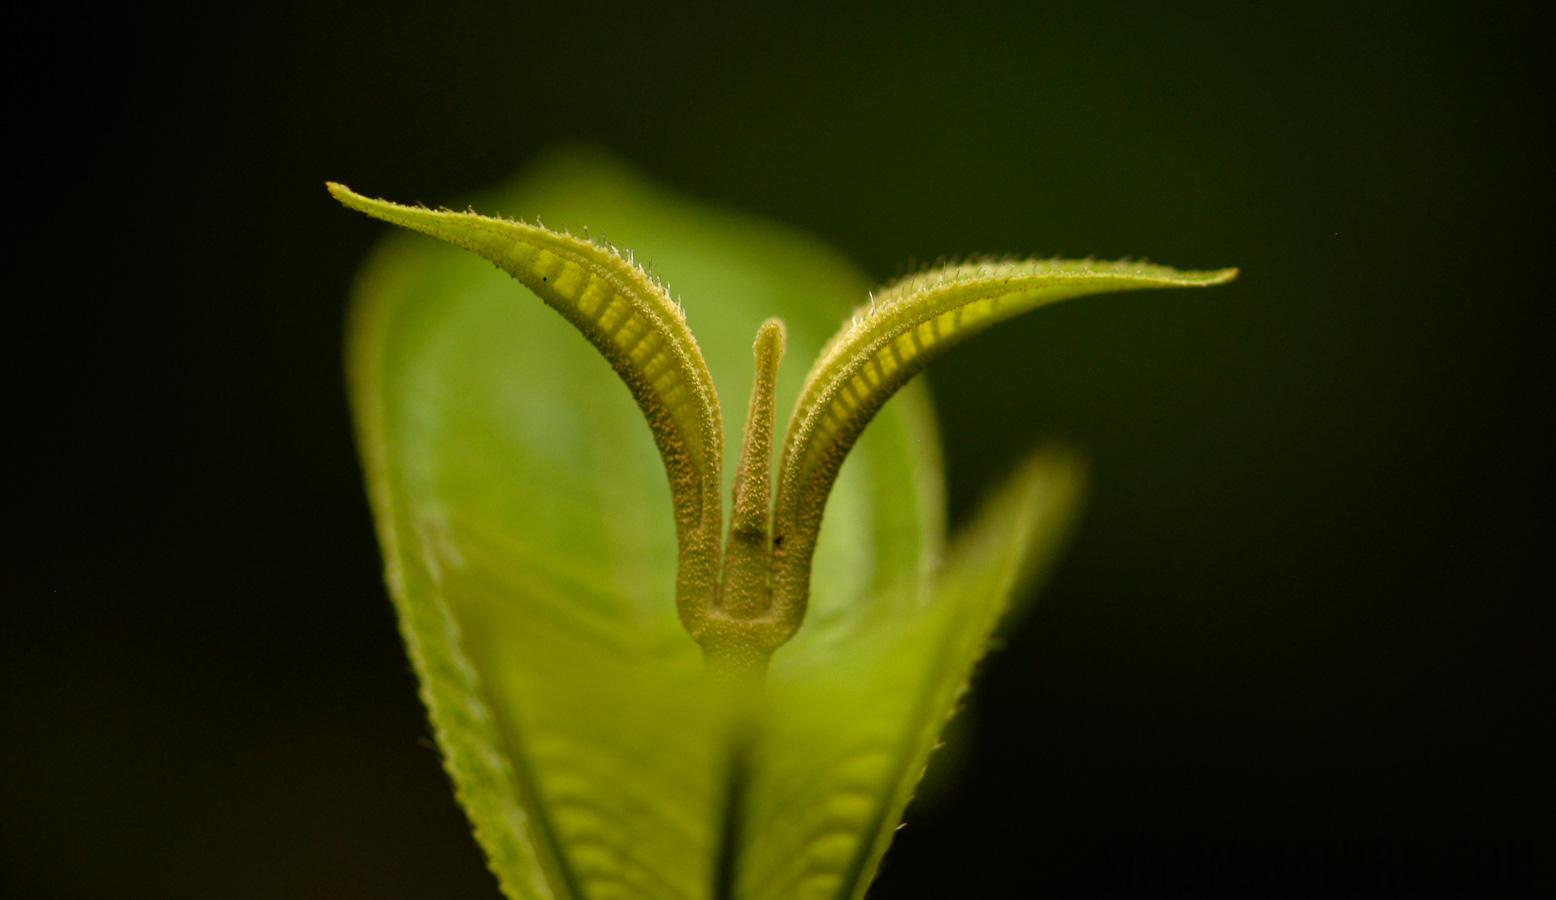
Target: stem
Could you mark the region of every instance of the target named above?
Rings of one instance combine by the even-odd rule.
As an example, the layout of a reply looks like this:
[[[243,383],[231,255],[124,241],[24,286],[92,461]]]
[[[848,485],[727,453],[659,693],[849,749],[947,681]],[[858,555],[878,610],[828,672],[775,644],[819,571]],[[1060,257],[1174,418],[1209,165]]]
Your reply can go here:
[[[714,640],[704,645],[704,659],[706,671],[717,680],[735,685],[747,685],[759,687],[765,680],[769,662],[773,648],[767,646],[765,641],[751,640],[756,634],[743,635],[746,639],[742,640],[725,631],[723,635],[726,640]]]
[[[770,536],[771,462],[776,374],[784,350],[785,332],[781,320],[771,318],[761,326],[754,343],[755,375],[733,491],[731,519],[724,551],[722,577],[711,607],[700,619],[696,637],[703,648],[707,671],[722,683],[759,685],[764,681],[770,655],[794,630],[772,617],[769,578],[773,566]]]

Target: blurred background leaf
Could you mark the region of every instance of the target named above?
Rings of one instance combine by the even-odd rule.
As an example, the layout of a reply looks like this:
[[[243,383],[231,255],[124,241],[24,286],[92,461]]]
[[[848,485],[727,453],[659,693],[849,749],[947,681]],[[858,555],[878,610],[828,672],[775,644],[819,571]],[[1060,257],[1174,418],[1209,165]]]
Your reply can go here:
[[[434,755],[385,595],[346,416],[340,353],[345,292],[378,227],[335,209],[322,180],[436,205],[500,180],[560,138],[598,141],[680,190],[808,229],[884,280],[915,258],[970,252],[1145,256],[1181,267],[1241,266],[1237,284],[1181,297],[1119,295],[1042,311],[968,344],[930,371],[945,439],[953,523],[1038,438],[1064,437],[1090,461],[1091,503],[1047,593],[984,673],[959,785],[905,828],[884,868],[879,897],[943,896],[964,872],[1056,891],[1118,876],[1113,841],[1473,838],[1549,834],[1552,719],[1548,422],[1552,312],[1541,265],[1550,248],[1552,98],[1532,6],[1317,3],[1288,7],[1012,3],[811,13],[545,5],[323,3],[24,18],[13,28],[17,206],[36,215],[11,257],[5,553],[0,570],[0,861],[8,895],[50,897],[495,897]],[[1405,871],[1441,871],[1445,856],[1393,856]]]

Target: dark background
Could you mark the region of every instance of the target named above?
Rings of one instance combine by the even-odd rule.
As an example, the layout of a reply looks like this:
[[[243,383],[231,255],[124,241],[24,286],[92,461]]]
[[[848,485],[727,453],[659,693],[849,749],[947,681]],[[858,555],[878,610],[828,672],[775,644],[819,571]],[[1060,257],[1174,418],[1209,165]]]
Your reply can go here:
[[[1544,875],[1552,823],[1553,691],[1548,421],[1551,366],[1552,91],[1535,58],[1550,37],[1524,8],[1481,5],[1458,13],[1415,4],[983,5],[795,15],[562,3],[472,5],[332,2],[61,17],[9,25],[13,229],[8,258],[3,571],[0,640],[0,883],[9,897],[496,897],[433,751],[384,591],[345,406],[340,354],[344,293],[380,226],[332,204],[322,181],[436,205],[500,180],[561,138],[596,141],[680,189],[814,231],[884,280],[915,258],[979,251],[1138,257],[1184,267],[1242,266],[1238,283],[1193,295],[1101,297],[1045,310],[979,338],[933,368],[957,517],[1034,441],[1060,435],[1091,459],[1094,494],[1073,546],[1039,602],[984,671],[948,781],[912,810],[874,895],[882,900],[1008,889],[1320,888],[1401,881],[1505,885]]]

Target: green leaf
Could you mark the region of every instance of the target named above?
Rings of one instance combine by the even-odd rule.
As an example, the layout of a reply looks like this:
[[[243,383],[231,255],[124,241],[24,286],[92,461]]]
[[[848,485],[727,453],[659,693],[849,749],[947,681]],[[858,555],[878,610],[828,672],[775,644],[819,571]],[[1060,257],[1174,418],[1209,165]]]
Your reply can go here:
[[[536,295],[473,255],[416,236],[394,235],[373,254],[356,287],[349,350],[351,396],[391,592],[447,769],[504,892],[512,898],[858,897],[866,889],[943,725],[1021,575],[1054,553],[1074,507],[1078,467],[1063,453],[1034,457],[954,547],[942,572],[942,483],[934,425],[923,386],[908,385],[880,408],[839,470],[814,547],[808,618],[794,639],[777,651],[761,696],[711,679],[676,614],[677,528],[689,506],[671,457],[697,440],[707,451],[699,473],[721,473],[716,500],[730,489],[741,440],[705,427],[722,420],[693,404],[645,428],[654,399],[611,345],[544,280]],[[695,344],[665,319],[662,343],[690,362],[699,345],[714,390],[728,403],[753,383],[752,336],[769,316],[785,320],[788,360],[814,360],[868,285],[848,263],[802,234],[673,196],[596,154],[560,153],[475,204],[614,239],[667,285],[660,296],[651,277],[629,302],[660,313],[678,295]],[[852,377],[831,353],[806,383],[799,364],[777,369],[776,409],[818,408],[800,394]],[[554,240],[557,233],[511,222],[499,237],[452,234],[502,263],[518,243]],[[457,214],[374,207],[432,231],[471,223]],[[532,289],[539,267],[509,264]],[[687,384],[704,377],[686,361]]]
[[[628,388],[648,424],[668,475],[679,547],[675,602],[684,624],[697,636],[716,587],[720,562],[722,431],[720,410],[710,374],[680,308],[657,281],[618,249],[525,223],[445,210],[437,211],[366,198],[332,182],[328,189],[341,203],[380,219],[436,237],[478,254],[508,273],[572,323],[606,360]]]
[[[394,236],[368,262],[356,292],[350,354],[352,395],[393,596],[448,768],[504,890],[512,897],[577,896],[708,896],[722,838],[726,756],[722,725],[714,721],[696,646],[680,627],[673,604],[676,551],[669,489],[648,430],[628,391],[584,339],[511,279],[475,257],[421,238]],[[720,394],[741,397],[752,378],[751,336],[769,315],[786,319],[790,357],[812,358],[867,283],[839,257],[808,239],[747,217],[699,207],[657,190],[604,160],[562,156],[479,202],[483,211],[511,211],[621,241],[680,293]],[[883,420],[840,481],[816,570],[820,629],[907,571],[910,584],[926,583],[941,538],[939,473],[927,403],[920,393]],[[792,406],[803,371],[795,365],[779,372],[778,408]],[[725,440],[724,473],[733,473],[737,440]]]
[[[1232,280],[1237,270],[1184,272],[1144,263],[1057,260],[985,261],[948,265],[912,275],[876,296],[830,341],[810,370],[789,423],[779,474],[773,529],[775,546],[773,574],[774,605],[797,619],[804,618],[810,554],[820,528],[829,490],[852,446],[887,400],[945,351],[998,322],[1046,304],[1073,297],[1128,289],[1209,286]]]
[[[1067,535],[1079,500],[1080,465],[1069,453],[1054,449],[1032,455],[955,541],[932,594],[917,601],[885,595],[845,641],[813,639],[807,626],[774,660],[769,713],[750,783],[740,898],[850,898],[864,895],[942,730],[965,691],[973,668],[1011,599],[1046,569]]]

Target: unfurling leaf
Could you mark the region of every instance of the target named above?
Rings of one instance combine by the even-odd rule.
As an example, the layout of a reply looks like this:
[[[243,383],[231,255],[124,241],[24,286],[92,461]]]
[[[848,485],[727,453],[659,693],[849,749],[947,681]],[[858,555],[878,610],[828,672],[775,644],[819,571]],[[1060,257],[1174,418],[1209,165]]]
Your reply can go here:
[[[1047,303],[1083,295],[1142,288],[1208,286],[1232,280],[1237,271],[1187,272],[1141,263],[1094,264],[1088,261],[1033,260],[1018,262],[976,262],[939,268],[908,277],[877,296],[826,346],[810,371],[790,422],[784,444],[774,522],[773,604],[797,625],[804,617],[811,559],[829,491],[848,452],[872,418],[895,392],[950,348],[994,324]]]
[[[681,311],[661,285],[616,248],[519,222],[465,213],[428,210],[362,197],[343,185],[331,183],[328,190],[343,204],[383,220],[436,237],[476,253],[503,269],[569,320],[606,359],[628,387],[647,421],[669,477],[679,546],[676,604],[689,628],[704,614],[714,587],[720,558],[722,425],[711,377]]]

